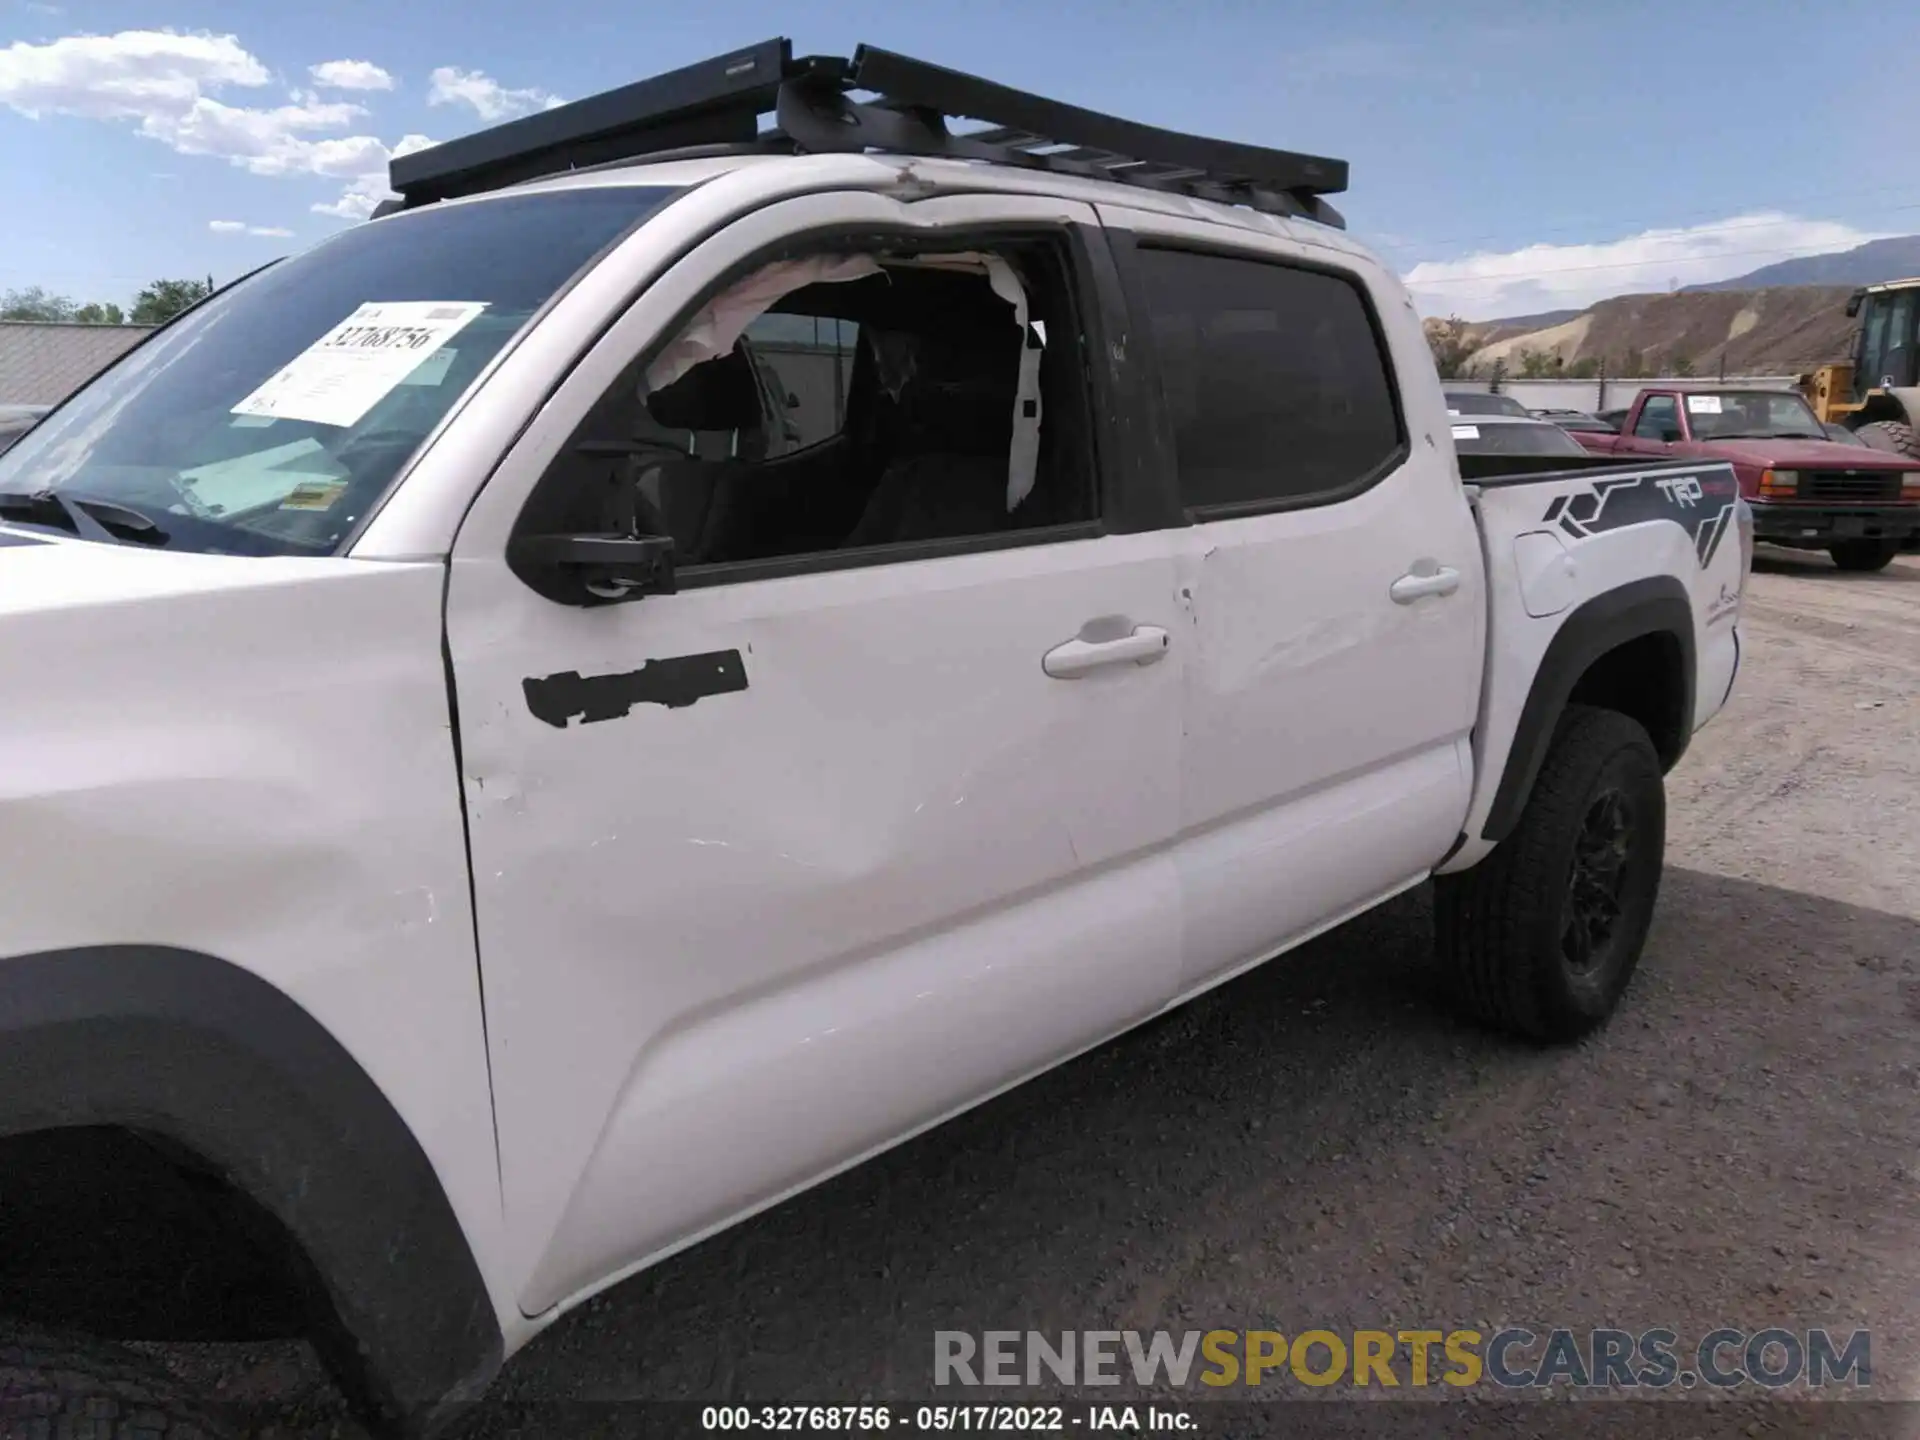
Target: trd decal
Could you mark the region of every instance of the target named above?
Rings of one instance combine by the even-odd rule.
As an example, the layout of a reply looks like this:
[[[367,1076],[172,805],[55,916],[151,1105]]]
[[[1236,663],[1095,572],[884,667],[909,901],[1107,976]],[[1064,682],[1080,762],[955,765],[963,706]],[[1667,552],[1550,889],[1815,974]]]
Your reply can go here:
[[[1596,479],[1586,491],[1554,498],[1543,517],[1543,523],[1555,524],[1575,540],[1632,525],[1667,519],[1681,526],[1693,540],[1701,568],[1708,567],[1734,518],[1739,495],[1737,480],[1729,468],[1719,467],[1697,472],[1658,472]]]
[[[530,712],[538,719],[557,728],[566,728],[576,717],[583,725],[627,716],[636,704],[654,704],[680,709],[710,696],[747,690],[748,682],[740,651],[730,650],[652,660],[635,671],[587,677],[573,671],[522,680],[523,690]]]

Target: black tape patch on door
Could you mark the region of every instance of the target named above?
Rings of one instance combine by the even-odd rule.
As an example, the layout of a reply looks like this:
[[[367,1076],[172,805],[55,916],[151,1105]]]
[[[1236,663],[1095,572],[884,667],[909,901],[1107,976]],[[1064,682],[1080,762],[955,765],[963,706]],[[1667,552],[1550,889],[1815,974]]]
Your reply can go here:
[[[1542,523],[1555,524],[1572,538],[1579,539],[1627,526],[1663,520],[1679,524],[1691,538],[1702,569],[1710,564],[1733,520],[1739,496],[1737,479],[1729,466],[1721,465],[1694,472],[1671,470],[1595,479],[1584,492],[1556,497],[1547,508]]]
[[[710,696],[747,690],[748,682],[742,657],[738,649],[651,660],[634,671],[585,677],[573,671],[523,679],[522,688],[530,711],[536,718],[557,728],[566,728],[574,718],[585,724],[627,717],[635,705],[655,704],[670,708],[684,708]]]

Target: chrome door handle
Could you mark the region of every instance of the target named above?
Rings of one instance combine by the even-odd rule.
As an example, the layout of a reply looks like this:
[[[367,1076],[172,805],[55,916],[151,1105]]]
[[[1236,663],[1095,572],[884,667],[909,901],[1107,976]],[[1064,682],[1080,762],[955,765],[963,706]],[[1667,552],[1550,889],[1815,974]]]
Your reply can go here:
[[[1442,568],[1431,574],[1408,573],[1395,581],[1390,586],[1390,596],[1398,604],[1410,604],[1423,597],[1450,595],[1459,589],[1460,573],[1453,568]]]
[[[1043,656],[1043,670],[1049,677],[1064,679],[1077,678],[1099,668],[1124,664],[1145,665],[1154,663],[1164,656],[1170,644],[1169,631],[1153,626],[1136,626],[1130,634],[1112,640],[1092,642],[1076,638],[1055,647]]]

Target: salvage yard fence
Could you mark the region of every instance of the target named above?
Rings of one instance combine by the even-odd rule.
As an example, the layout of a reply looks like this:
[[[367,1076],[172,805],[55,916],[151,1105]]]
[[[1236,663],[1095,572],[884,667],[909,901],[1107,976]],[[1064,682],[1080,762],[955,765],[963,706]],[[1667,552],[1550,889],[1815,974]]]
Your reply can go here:
[[[1507,378],[1499,382],[1499,393],[1510,396],[1529,409],[1565,409],[1592,413],[1630,405],[1640,389],[1709,390],[1740,388],[1771,390],[1796,390],[1798,374],[1756,376],[1620,378],[1525,380]],[[1484,379],[1443,381],[1449,390],[1489,392],[1494,384]]]

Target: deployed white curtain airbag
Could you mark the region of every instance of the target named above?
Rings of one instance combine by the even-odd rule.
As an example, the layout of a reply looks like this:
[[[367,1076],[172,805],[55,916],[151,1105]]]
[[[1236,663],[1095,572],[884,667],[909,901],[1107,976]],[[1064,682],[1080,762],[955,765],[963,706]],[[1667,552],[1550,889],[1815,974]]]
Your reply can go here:
[[[729,353],[751,324],[787,295],[812,284],[850,281],[885,272],[879,260],[869,254],[812,257],[772,263],[719,293],[648,367],[645,380],[650,392],[664,389],[696,365]],[[971,252],[923,256],[888,263],[986,274],[993,292],[1009,304],[1021,339],[1006,496],[1009,513],[1030,495],[1036,480],[1041,420],[1040,366],[1043,350],[1033,344],[1027,292],[1008,262],[993,254]]]
[[[822,256],[772,263],[722,291],[698,313],[686,330],[649,365],[645,376],[650,392],[664,389],[696,365],[729,353],[751,323],[787,295],[812,284],[851,281],[882,272],[879,263],[869,255]]]
[[[984,269],[993,290],[1013,308],[1021,343],[1007,489],[1007,511],[1012,512],[1031,492],[1036,480],[1041,418],[1040,363],[1044,351],[1031,345],[1029,301],[1023,285],[1011,266],[997,255],[970,252],[950,255],[926,255],[909,262],[931,268],[977,271]]]

